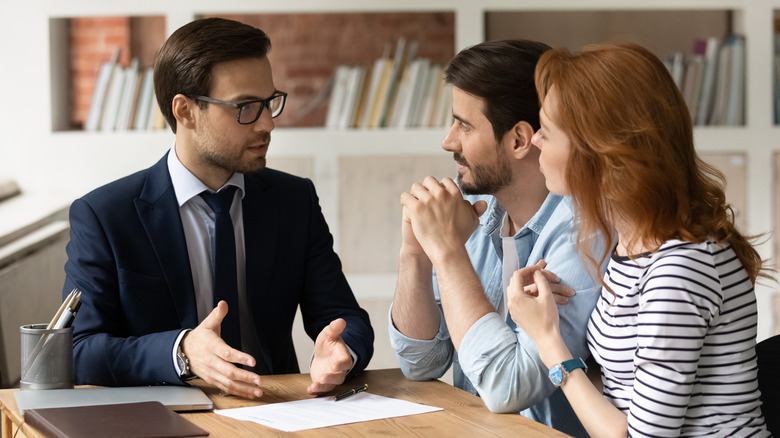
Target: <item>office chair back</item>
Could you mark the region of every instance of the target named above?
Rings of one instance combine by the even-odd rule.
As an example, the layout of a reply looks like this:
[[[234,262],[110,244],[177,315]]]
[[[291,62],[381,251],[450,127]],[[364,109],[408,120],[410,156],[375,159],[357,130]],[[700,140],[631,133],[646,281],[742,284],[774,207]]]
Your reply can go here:
[[[758,366],[758,384],[761,392],[762,408],[762,412],[767,424],[768,429],[775,437],[780,437],[780,402],[780,335],[776,335],[759,342],[756,346],[756,350]]]

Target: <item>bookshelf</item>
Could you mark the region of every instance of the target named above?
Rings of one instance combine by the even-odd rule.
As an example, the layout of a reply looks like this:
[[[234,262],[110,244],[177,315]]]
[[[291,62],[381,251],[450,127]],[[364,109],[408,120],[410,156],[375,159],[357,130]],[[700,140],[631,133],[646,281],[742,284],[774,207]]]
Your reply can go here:
[[[0,7],[1,12],[16,17],[0,30],[3,41],[24,41],[24,44],[5,44],[6,59],[19,59],[15,67],[0,72],[4,84],[19,84],[4,91],[4,104],[0,110],[0,173],[15,178],[26,192],[60,193],[65,200],[74,198],[99,185],[152,164],[170,147],[174,136],[169,132],[88,133],[56,129],[64,103],[64,79],[57,73],[67,59],[60,41],[52,38],[63,18],[102,16],[164,16],[166,35],[197,16],[238,14],[424,13],[430,12],[454,14],[454,51],[484,40],[485,36],[499,34],[496,16],[545,13],[560,21],[619,12],[639,29],[646,13],[668,18],[684,13],[691,23],[719,21],[715,37],[729,30],[746,36],[746,123],[740,127],[707,126],[695,128],[696,144],[703,154],[735,177],[729,184],[729,198],[737,207],[746,232],[756,234],[778,229],[780,131],[773,123],[772,100],[774,38],[773,19],[780,8],[780,0],[524,0],[484,0],[478,3],[466,0],[337,0],[326,2],[311,0],[268,1],[264,0],[196,0],[172,3],[148,0],[125,2],[33,0]],[[269,157],[269,165],[311,177],[317,185],[321,203],[349,278],[359,299],[391,299],[395,283],[398,243],[400,238],[398,196],[413,182],[428,174],[443,176],[452,174],[451,157],[438,147],[447,129],[429,128],[362,130],[281,127],[274,131]],[[778,331],[772,309],[780,307],[776,284],[758,285],[760,340]],[[576,41],[593,38],[584,31],[561,25],[549,29]],[[646,41],[660,41],[682,25],[654,26]],[[777,240],[772,237],[758,249],[765,258],[775,257]],[[692,42],[687,35],[669,43],[676,50],[689,51]],[[385,336],[381,318],[375,321],[378,337]],[[371,211],[371,223],[355,220],[364,216]],[[281,42],[275,42],[274,51],[285,50]]]

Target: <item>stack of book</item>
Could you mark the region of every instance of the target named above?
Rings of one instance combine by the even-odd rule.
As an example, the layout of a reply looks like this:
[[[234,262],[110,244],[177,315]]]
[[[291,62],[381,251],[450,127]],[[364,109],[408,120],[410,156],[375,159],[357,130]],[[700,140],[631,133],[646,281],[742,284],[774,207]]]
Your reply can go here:
[[[408,43],[401,37],[391,58],[389,46],[385,49],[385,53],[371,65],[346,66],[342,65],[337,67],[331,81],[331,90],[325,126],[329,128],[375,128],[438,127],[447,126],[451,120],[451,93],[446,89],[442,76],[442,65],[434,64],[428,58],[416,58],[417,41]]]
[[[687,57],[678,52],[668,57],[665,61],[668,68],[683,95],[695,125],[724,125],[737,126],[745,124],[745,41],[742,35],[731,35],[722,42],[716,37],[703,38],[695,40],[692,54]]]
[[[129,66],[123,66],[118,63],[119,49],[115,49],[110,60],[102,64],[99,71],[87,118],[84,127],[85,131],[116,131],[139,130],[166,129],[166,122],[157,104],[153,84],[153,67],[141,68],[137,59],[133,59]]]

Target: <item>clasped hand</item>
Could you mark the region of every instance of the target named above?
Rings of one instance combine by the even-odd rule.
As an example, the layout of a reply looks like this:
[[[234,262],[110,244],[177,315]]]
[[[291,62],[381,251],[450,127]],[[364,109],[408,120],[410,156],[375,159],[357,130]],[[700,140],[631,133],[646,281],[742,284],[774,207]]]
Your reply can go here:
[[[231,347],[221,339],[221,324],[228,311],[227,303],[221,300],[205,320],[182,339],[181,346],[190,361],[191,371],[206,382],[218,388],[225,393],[252,399],[263,396],[262,378],[255,373],[241,368],[233,364],[247,365],[251,367],[255,365],[255,359],[250,355]],[[352,366],[352,357],[341,336],[347,322],[340,318],[333,321],[321,331],[317,338],[311,368],[312,383],[307,390],[310,394],[318,394],[330,391],[343,382]]]
[[[414,253],[424,253],[433,260],[453,248],[462,247],[479,224],[479,217],[486,209],[486,202],[479,201],[473,205],[464,199],[453,179],[445,178],[440,181],[430,175],[421,182],[413,184],[409,192],[402,193],[400,201],[403,207],[402,237],[405,250]]]

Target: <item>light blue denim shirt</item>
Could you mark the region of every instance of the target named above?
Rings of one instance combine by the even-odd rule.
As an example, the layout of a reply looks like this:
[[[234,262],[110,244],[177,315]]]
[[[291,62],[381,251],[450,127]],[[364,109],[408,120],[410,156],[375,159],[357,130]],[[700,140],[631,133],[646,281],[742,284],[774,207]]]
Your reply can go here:
[[[548,369],[541,360],[534,342],[508,318],[504,321],[495,311],[480,318],[465,334],[459,352],[455,352],[443,314],[438,334],[433,340],[417,340],[406,337],[395,328],[390,317],[389,330],[390,340],[399,360],[400,367],[407,378],[421,380],[440,378],[454,362],[453,378],[455,386],[480,396],[491,411],[504,413],[515,412],[574,436],[588,436],[561,390],[554,387],[548,377]],[[601,286],[587,271],[576,249],[576,229],[571,198],[549,194],[536,214],[514,237],[520,266],[531,266],[544,258],[548,269],[558,275],[564,283],[578,292],[567,304],[558,306],[562,337],[574,357],[586,358],[590,355],[586,342],[586,327]],[[465,245],[489,301],[497,308],[502,296],[502,263],[503,247],[499,233],[505,212],[492,196],[464,196],[468,201],[486,200],[489,206],[480,219],[480,225]],[[438,288],[434,272],[433,283],[437,300],[440,304]]]

